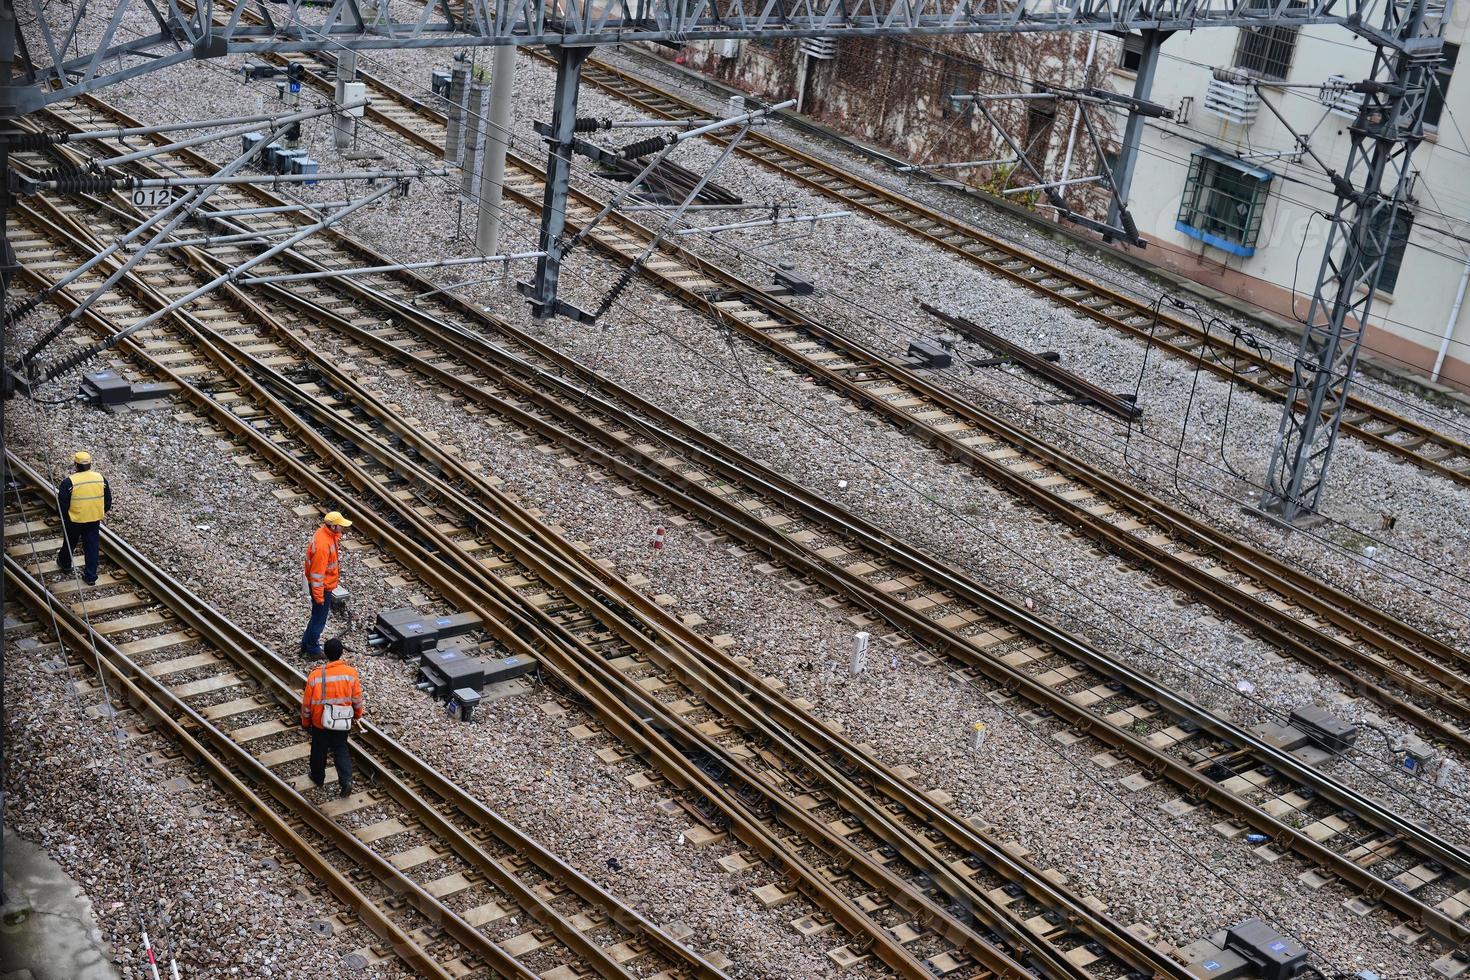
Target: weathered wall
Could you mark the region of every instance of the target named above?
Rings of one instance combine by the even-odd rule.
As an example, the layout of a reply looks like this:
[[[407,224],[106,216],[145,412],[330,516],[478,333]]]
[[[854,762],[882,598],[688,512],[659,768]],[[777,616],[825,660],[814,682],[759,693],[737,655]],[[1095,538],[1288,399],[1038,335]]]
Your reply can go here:
[[[692,44],[681,53],[682,62],[727,84],[772,100],[799,97],[802,112],[829,126],[921,163],[940,163],[1008,158],[1013,154],[980,112],[954,104],[948,97],[953,92],[1033,92],[1036,79],[1060,87],[1082,87],[1098,77],[1116,60],[1117,40],[1100,36],[1091,70],[1086,69],[1087,35],[1040,35],[947,37],[913,41],[902,39],[844,39],[837,44],[835,59],[806,59],[796,41]],[[990,114],[1027,148],[1027,155],[1049,179],[1060,176],[1076,106],[1073,102],[1009,101],[989,103]],[[1074,177],[1096,173],[1097,161],[1084,128],[1077,127],[1070,171]],[[947,174],[994,191],[1006,182],[1006,168],[989,167]],[[1106,205],[1102,194],[1090,187],[1074,189],[1067,197],[1076,206],[1085,202],[1094,213]],[[1111,116],[1093,111],[1091,117],[1105,148],[1112,150]],[[1036,182],[1020,167],[1009,186],[1023,186]]]

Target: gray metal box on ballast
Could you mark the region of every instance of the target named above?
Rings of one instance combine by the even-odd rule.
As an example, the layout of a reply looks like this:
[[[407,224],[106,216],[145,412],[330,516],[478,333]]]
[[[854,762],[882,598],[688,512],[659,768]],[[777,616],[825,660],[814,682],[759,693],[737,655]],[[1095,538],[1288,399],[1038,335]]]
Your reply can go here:
[[[481,626],[480,618],[467,612],[440,616],[424,613],[412,607],[379,613],[376,624],[376,631],[383,639],[388,649],[406,659],[417,657],[426,649],[432,649],[442,640],[472,632]]]
[[[1259,918],[1250,918],[1227,929],[1226,947],[1239,953],[1258,967],[1264,980],[1291,980],[1306,967],[1307,950],[1295,940],[1284,936]]]

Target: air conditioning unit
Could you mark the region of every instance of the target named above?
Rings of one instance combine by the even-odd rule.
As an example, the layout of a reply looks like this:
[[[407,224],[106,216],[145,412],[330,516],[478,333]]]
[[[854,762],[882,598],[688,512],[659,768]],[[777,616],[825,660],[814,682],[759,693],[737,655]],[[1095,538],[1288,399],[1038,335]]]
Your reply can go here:
[[[837,51],[837,42],[835,38],[804,38],[799,42],[801,51],[811,58],[821,60],[831,60],[835,58]]]
[[[1220,117],[1236,125],[1249,126],[1255,121],[1260,105],[1259,94],[1253,84],[1244,84],[1212,77],[1209,82],[1202,106],[1205,111]]]

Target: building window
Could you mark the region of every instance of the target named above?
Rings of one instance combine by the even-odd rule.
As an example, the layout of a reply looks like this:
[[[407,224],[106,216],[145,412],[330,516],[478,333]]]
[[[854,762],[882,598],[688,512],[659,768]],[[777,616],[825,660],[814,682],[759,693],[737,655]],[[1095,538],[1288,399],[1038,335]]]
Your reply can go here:
[[[1291,68],[1298,31],[1294,28],[1275,27],[1241,28],[1235,53],[1234,65],[1262,79],[1280,81],[1286,81]],[[1276,8],[1275,0],[1250,0],[1245,7],[1249,11],[1268,13]],[[1299,2],[1293,2],[1290,7],[1302,6]]]
[[[1253,256],[1272,173],[1241,162],[1216,151],[1206,149],[1193,155],[1175,228],[1191,237],[1236,255]]]
[[[1446,42],[1443,46],[1443,61],[1432,73],[1428,92],[1426,98],[1423,121],[1425,125],[1438,127],[1458,55],[1459,45]]]
[[[1395,289],[1414,220],[1413,213],[1400,205],[1394,216],[1393,231],[1387,242],[1387,251],[1376,287],[1378,291],[1391,294]],[[1364,269],[1376,256],[1383,238],[1382,230],[1386,227],[1388,211],[1384,209],[1375,220],[1375,234],[1365,246],[1365,251],[1359,269]]]
[[[1120,60],[1120,66],[1123,70],[1136,73],[1140,67],[1144,48],[1144,40],[1140,34],[1129,34],[1123,37],[1123,47]]]

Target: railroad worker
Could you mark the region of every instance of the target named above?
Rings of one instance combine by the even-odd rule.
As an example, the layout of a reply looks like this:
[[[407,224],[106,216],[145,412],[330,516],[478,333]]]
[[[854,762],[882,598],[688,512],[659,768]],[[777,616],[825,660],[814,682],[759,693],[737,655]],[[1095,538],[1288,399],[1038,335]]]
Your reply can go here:
[[[79,542],[84,550],[83,580],[89,587],[96,584],[99,567],[100,529],[102,521],[112,505],[111,487],[103,475],[92,469],[92,457],[86,450],[74,453],[74,472],[62,480],[58,488],[58,510],[62,518],[63,542],[56,559],[57,568],[64,573],[70,573],[73,567],[72,555]]]
[[[339,546],[343,532],[353,524],[339,512],[333,511],[326,514],[306,550],[304,566],[304,578],[311,605],[310,619],[300,642],[301,655],[314,660],[322,655],[321,636],[326,624],[330,610],[330,592],[339,585]]]
[[[311,732],[309,777],[316,789],[324,789],[326,756],[331,750],[338,778],[339,796],[344,797],[351,795],[353,774],[348,739],[351,727],[364,713],[363,693],[358,671],[343,660],[343,646],[340,639],[332,638],[326,641],[323,655],[327,662],[310,672],[303,691],[300,723]]]

